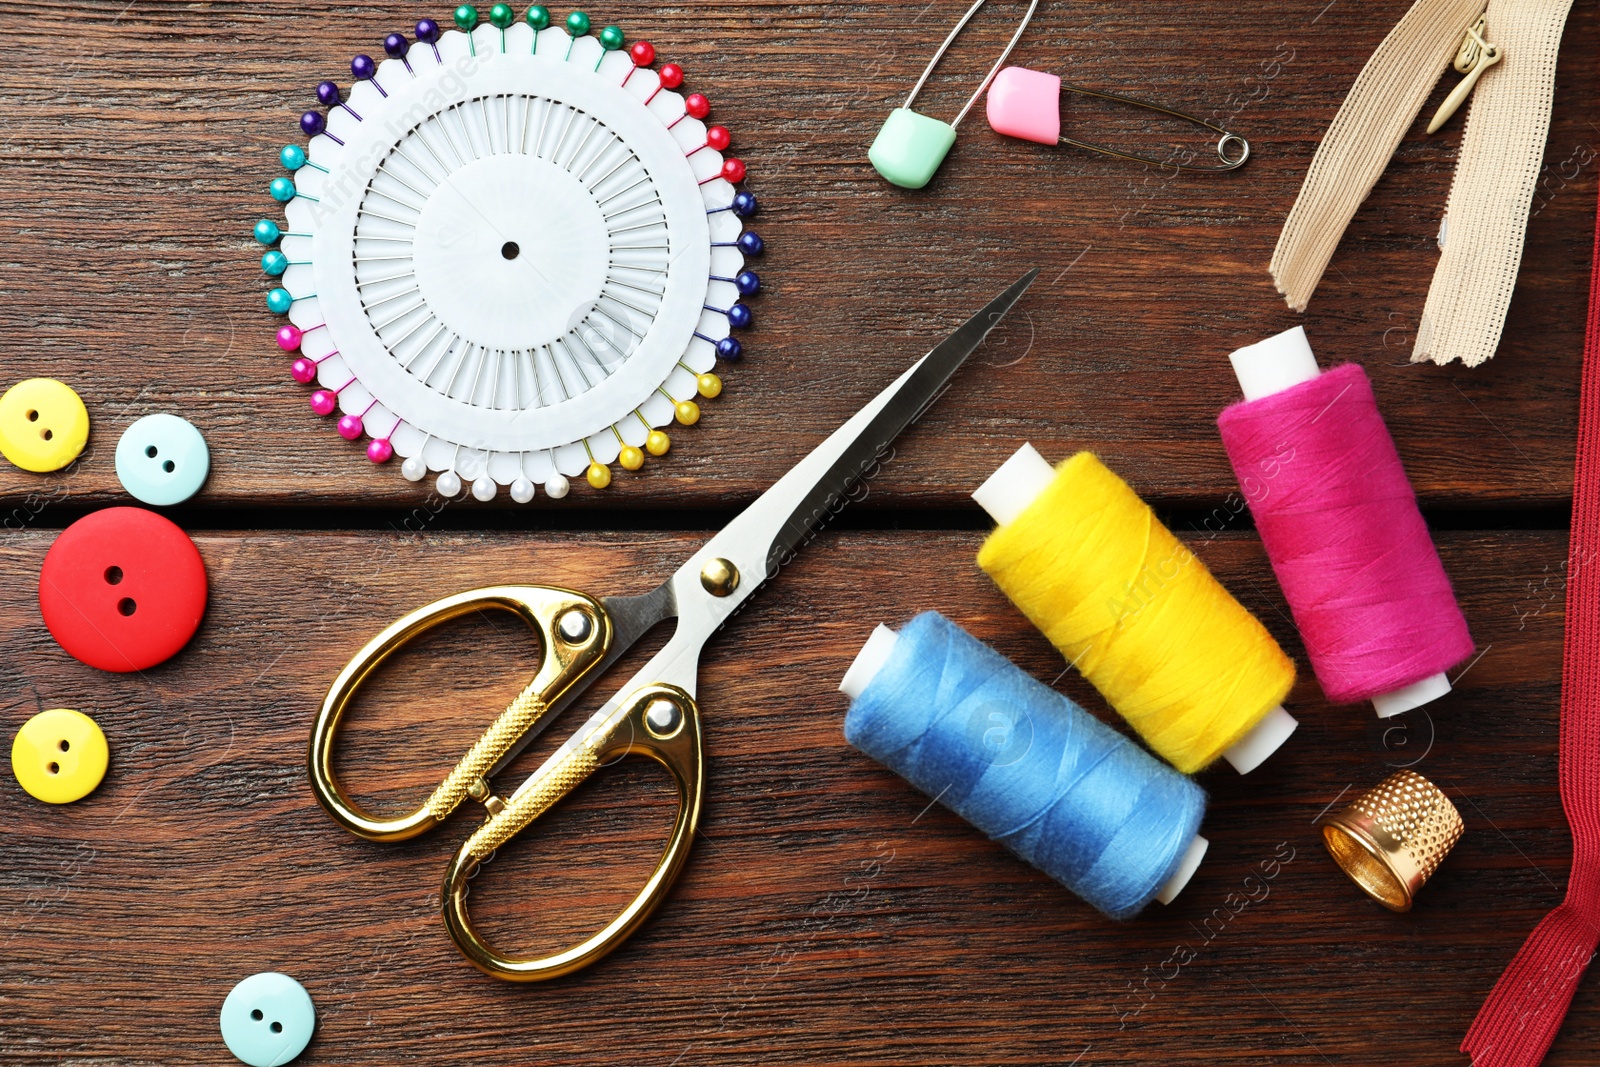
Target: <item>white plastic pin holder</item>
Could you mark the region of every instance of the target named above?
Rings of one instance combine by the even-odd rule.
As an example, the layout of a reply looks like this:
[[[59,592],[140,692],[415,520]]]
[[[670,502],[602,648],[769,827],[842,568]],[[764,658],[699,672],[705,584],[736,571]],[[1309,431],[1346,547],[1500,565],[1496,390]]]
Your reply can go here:
[[[839,690],[853,700],[857,699],[888,662],[898,642],[898,634],[893,630],[881,624],[875,628],[840,682]],[[1189,844],[1175,872],[1156,894],[1156,899],[1163,904],[1170,904],[1186,886],[1204,859],[1209,843],[1205,837],[1197,833]]]
[[[998,525],[1006,525],[1016,520],[1053,481],[1055,470],[1031,444],[1024,444],[971,495]],[[1299,724],[1280,704],[1270,710],[1251,730],[1223,753],[1223,758],[1241,774],[1248,774],[1280,748]]]
[[[1303,327],[1298,326],[1236,351],[1229,357],[1246,401],[1259,400],[1318,377],[1321,373]],[[1371,702],[1378,717],[1389,718],[1432,702],[1449,693],[1452,689],[1447,675],[1441,672],[1395,691],[1373,696]]]
[[[280,159],[290,174],[271,183],[286,223],[264,220],[255,227],[265,273],[274,280],[268,309],[285,317],[277,345],[296,356],[292,376],[314,389],[310,406],[380,465],[398,456],[403,476],[415,482],[435,473],[440,494],[532,501],[538,484],[558,500],[580,474],[596,489],[611,484],[613,463],[632,471],[673,445],[665,429],[699,420],[699,402],[722,392],[716,365],[742,356],[732,330],[752,324],[745,299],[761,288],[744,257],[761,254],[763,242],[740,221],[757,211],[756,197],[735,187],[746,175],[725,128],[705,124],[711,104],[701,93],[679,94],[684,71],[671,62],[654,69],[655,50],[647,41],[627,47],[617,26],[591,33],[588,15],[575,11],[560,25],[538,6],[516,21],[508,5],[495,5],[482,22],[472,7],[457,9],[455,30],[425,18],[414,38],[392,33],[383,43],[388,59],[356,56],[349,93],[326,81],[300,124],[310,143],[285,147]]]

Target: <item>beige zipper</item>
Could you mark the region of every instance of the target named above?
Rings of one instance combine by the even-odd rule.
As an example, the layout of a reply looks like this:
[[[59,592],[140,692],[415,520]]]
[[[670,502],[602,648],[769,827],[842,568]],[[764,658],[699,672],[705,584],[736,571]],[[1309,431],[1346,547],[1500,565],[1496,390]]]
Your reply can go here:
[[[1477,366],[1495,355],[1520,267],[1527,224],[1548,135],[1559,44],[1572,0],[1490,0],[1486,14],[1489,35],[1505,57],[1474,91],[1440,235],[1441,255],[1419,325],[1412,360],[1444,364],[1457,359],[1469,366]]]
[[[1489,0],[1487,11],[1483,0],[1417,0],[1363,67],[1317,151],[1277,244],[1269,270],[1292,309],[1304,311],[1354,213],[1375,184],[1442,73],[1453,63],[1465,76],[1438,111],[1430,130],[1444,123],[1469,94],[1473,97],[1440,239],[1443,251],[1418,331],[1413,360],[1483,362],[1495,352],[1520,262],[1524,232],[1548,131],[1557,50],[1571,0]]]
[[[1484,11],[1484,0],[1417,0],[1363,67],[1315,154],[1299,194],[1281,234],[1269,268],[1279,289],[1293,310],[1304,311],[1352,216],[1375,184],[1436,83],[1454,57],[1463,31]]]

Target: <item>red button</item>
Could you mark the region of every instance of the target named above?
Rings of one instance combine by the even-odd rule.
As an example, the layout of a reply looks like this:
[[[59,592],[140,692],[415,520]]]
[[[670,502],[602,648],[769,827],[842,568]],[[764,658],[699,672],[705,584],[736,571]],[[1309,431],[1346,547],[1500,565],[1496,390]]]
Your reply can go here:
[[[90,514],[65,530],[47,553],[40,576],[40,605],[45,624],[62,648],[80,661],[103,670],[122,673],[144,670],[166,661],[183,648],[198,628],[207,605],[207,578],[201,555],[186,534],[168,519],[140,508],[114,507]]]

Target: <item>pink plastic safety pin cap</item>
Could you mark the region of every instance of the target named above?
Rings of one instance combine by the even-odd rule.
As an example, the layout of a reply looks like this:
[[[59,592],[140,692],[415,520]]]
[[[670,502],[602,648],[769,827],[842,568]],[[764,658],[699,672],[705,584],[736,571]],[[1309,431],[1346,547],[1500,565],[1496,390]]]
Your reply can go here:
[[[1061,131],[1060,100],[1062,81],[1059,76],[1016,66],[1004,68],[995,78],[988,92],[986,110],[988,122],[996,132],[1009,136],[1054,146],[1059,142]]]

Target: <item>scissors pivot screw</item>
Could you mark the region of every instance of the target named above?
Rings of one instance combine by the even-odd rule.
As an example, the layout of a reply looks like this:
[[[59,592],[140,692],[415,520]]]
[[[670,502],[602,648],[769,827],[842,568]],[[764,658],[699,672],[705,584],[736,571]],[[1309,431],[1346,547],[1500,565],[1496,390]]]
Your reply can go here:
[[[658,738],[665,739],[676,734],[683,721],[682,712],[676,703],[666,699],[656,699],[646,708],[645,719],[648,730]]]
[[[701,572],[701,582],[706,591],[716,597],[727,597],[738,589],[740,581],[740,574],[736,566],[730,561],[724,558],[714,558],[704,565]]]
[[[581,610],[575,609],[564,614],[559,620],[558,627],[561,637],[570,644],[581,644],[589,638],[593,631],[593,621],[588,614]]]

